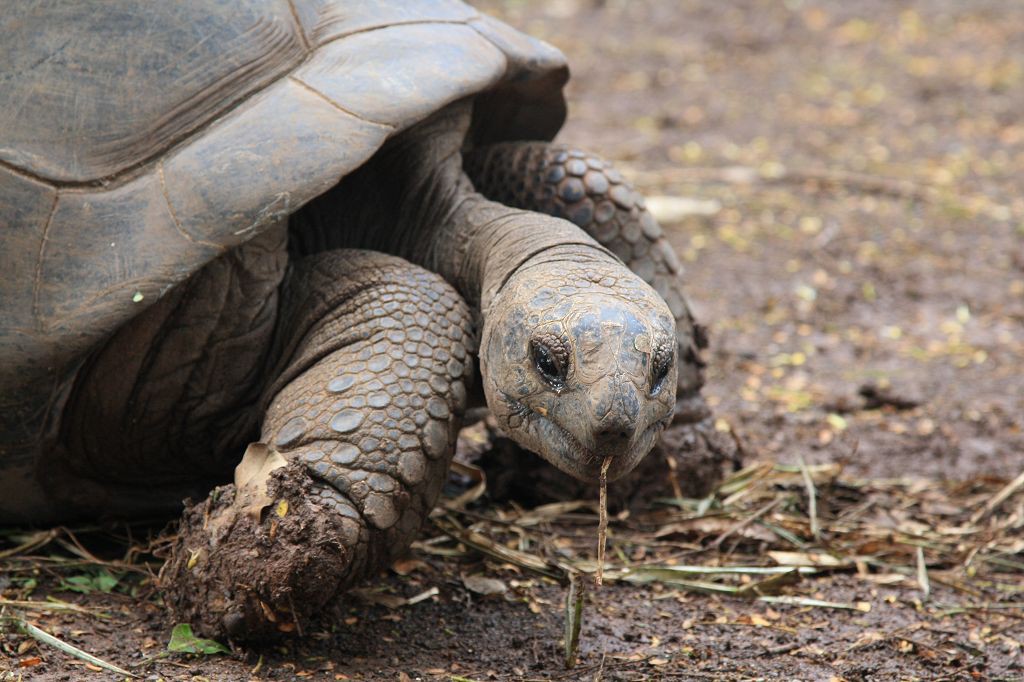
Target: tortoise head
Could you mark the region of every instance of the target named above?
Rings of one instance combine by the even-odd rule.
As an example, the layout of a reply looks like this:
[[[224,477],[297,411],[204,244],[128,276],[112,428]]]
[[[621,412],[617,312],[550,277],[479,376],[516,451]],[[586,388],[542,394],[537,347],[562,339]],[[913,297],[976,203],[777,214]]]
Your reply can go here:
[[[676,340],[674,319],[663,300],[647,285],[619,264],[568,263],[563,260],[522,267],[506,282],[485,315],[480,355],[484,389],[489,407],[505,432],[522,446],[537,453],[563,471],[582,480],[597,480],[603,460],[612,457],[607,476],[612,480],[630,471],[651,449],[673,414],[676,389]]]

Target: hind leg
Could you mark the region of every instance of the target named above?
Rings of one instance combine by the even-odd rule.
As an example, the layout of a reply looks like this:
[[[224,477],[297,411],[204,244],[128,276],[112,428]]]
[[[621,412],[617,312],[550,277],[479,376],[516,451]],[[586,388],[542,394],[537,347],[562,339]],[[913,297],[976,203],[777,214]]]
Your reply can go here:
[[[541,212],[572,221],[617,256],[665,300],[676,319],[678,360],[677,399],[673,423],[665,433],[657,450],[673,469],[680,472],[676,485],[688,494],[703,495],[720,479],[723,462],[731,456],[730,444],[714,431],[709,411],[701,395],[704,364],[699,354],[707,345],[705,329],[696,323],[684,295],[680,262],[660,227],[645,206],[644,200],[609,163],[596,155],[563,145],[540,142],[510,142],[486,146],[466,154],[463,164],[476,189],[491,199],[514,207]],[[640,468],[650,468],[652,456]]]
[[[274,382],[266,391],[261,447],[250,447],[232,486],[187,512],[176,549],[162,577],[176,615],[211,633],[255,639],[295,628],[337,594],[390,562],[410,544],[444,484],[465,402],[475,343],[469,310],[452,288],[435,275],[399,259],[367,251],[335,251],[299,260],[284,285],[275,353],[279,359]]]

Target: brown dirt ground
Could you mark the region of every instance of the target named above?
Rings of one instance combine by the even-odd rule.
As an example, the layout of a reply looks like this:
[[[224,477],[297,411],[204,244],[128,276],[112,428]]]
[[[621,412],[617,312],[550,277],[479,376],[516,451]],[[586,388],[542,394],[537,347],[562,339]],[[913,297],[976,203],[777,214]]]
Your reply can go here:
[[[755,461],[843,463],[846,488],[815,480],[832,505],[819,511],[830,525],[868,507],[901,523],[917,522],[918,535],[965,527],[970,511],[1024,469],[1024,257],[1024,6],[1013,0],[826,1],[488,0],[484,8],[564,49],[574,67],[570,121],[561,137],[614,157],[647,195],[714,200],[710,215],[663,221],[688,266],[689,295],[713,333],[707,393],[724,427],[731,425]],[[927,600],[920,579],[863,565],[807,578],[782,594],[864,605],[862,611],[770,604],[655,585],[610,585],[587,597],[579,667],[565,671],[561,651],[563,586],[449,544],[424,543],[402,570],[372,582],[373,593],[412,597],[435,587],[438,594],[396,609],[354,598],[292,642],[260,650],[238,648],[231,655],[159,658],[170,631],[146,577],[112,565],[120,585],[109,594],[61,592],[59,582],[98,570],[92,561],[4,558],[0,544],[0,596],[7,600],[57,598],[83,605],[89,613],[22,612],[28,620],[94,654],[154,680],[535,679],[800,679],[804,680],[1017,679],[1024,677],[1024,585],[1021,541],[1024,505],[1018,492],[991,519],[990,533],[1002,533],[1002,563],[973,564],[969,552],[944,555],[946,545],[919,540],[934,575]],[[639,515],[611,523],[611,560],[735,564],[779,546],[744,527],[717,552],[684,553],[707,546],[723,529],[688,527],[650,539],[667,517]],[[10,630],[0,633],[0,680],[118,680]],[[539,528],[553,541],[522,546],[547,557],[593,556],[593,514],[565,514]],[[506,582],[504,595],[483,596],[466,588],[463,577],[482,573]],[[108,533],[79,533],[92,552],[123,556],[123,530],[111,546]],[[893,529],[872,547],[903,544],[892,565],[913,567],[912,543]],[[790,511],[810,514],[799,485],[776,485],[776,493],[798,496]],[[512,507],[477,503],[470,512],[492,518]],[[886,489],[889,478],[920,479]],[[513,525],[497,536],[516,538]]]

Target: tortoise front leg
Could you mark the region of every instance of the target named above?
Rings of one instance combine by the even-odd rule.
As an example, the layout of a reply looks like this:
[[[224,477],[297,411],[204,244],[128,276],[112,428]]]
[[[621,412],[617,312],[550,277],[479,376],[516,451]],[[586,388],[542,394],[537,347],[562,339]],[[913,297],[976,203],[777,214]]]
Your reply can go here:
[[[704,363],[699,353],[707,346],[706,331],[694,319],[684,294],[680,261],[641,196],[610,163],[593,154],[564,145],[541,142],[510,142],[485,146],[464,155],[464,167],[476,189],[493,201],[570,220],[617,256],[664,299],[676,320],[678,359],[677,391],[673,425],[663,434],[662,441],[682,457],[683,461],[671,464],[688,471],[688,480],[680,481],[685,492],[703,495],[718,479],[727,444],[714,434],[709,411],[701,395]]]
[[[335,251],[304,258],[289,275],[282,294],[283,315],[279,323],[277,380],[268,388],[262,434],[264,464],[255,496],[251,480],[238,491],[231,486],[186,513],[176,549],[162,576],[169,603],[179,617],[208,633],[253,639],[296,628],[332,598],[372,572],[388,564],[411,543],[445,481],[465,403],[475,344],[469,310],[457,293],[439,277],[397,258],[366,251]]]

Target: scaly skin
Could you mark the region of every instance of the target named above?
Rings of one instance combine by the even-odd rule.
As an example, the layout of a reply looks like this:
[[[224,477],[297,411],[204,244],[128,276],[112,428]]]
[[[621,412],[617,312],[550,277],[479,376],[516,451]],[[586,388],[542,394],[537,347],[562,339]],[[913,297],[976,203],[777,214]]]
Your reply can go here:
[[[683,290],[681,263],[658,223],[647,209],[642,195],[631,187],[610,163],[593,154],[565,145],[540,142],[510,142],[491,145],[472,151],[464,157],[464,166],[476,189],[489,198],[504,204],[569,220],[617,256],[664,299],[675,318],[678,350],[677,399],[674,423],[692,423],[707,417],[707,410],[699,393],[703,383],[701,351],[707,344],[705,331],[694,321]]]
[[[439,277],[395,257],[368,251],[345,250],[323,253],[300,260],[285,284],[282,304],[286,311],[281,327],[291,339],[281,356],[284,367],[265,394],[269,402],[260,438],[291,460],[300,461],[321,484],[323,502],[344,517],[352,538],[370,544],[358,553],[381,557],[370,564],[387,564],[394,553],[405,549],[435,502],[445,477],[466,403],[466,383],[472,379],[475,344],[469,310],[457,293]]]
[[[577,479],[597,481],[600,458],[615,453],[608,480],[626,474],[647,452],[670,417],[676,394],[675,320],[664,300],[613,254],[570,221],[493,202],[478,194],[464,172],[461,154],[471,119],[470,103],[460,101],[390,141],[373,160],[298,214],[292,227],[300,242],[316,249],[336,245],[343,235],[364,247],[394,252],[443,276],[481,316],[482,381],[489,404],[510,437]],[[543,378],[533,348],[555,355],[559,343],[567,348],[562,378]],[[533,412],[528,419],[510,418],[535,402],[549,413]],[[545,341],[555,321],[564,333],[558,344]],[[627,422],[614,440],[607,439],[608,423]],[[552,301],[537,301],[534,294],[541,289],[553,291]],[[662,390],[659,372],[673,372],[673,379]],[[503,397],[526,395],[531,399],[516,406]],[[601,373],[617,375],[614,383],[595,380]],[[679,359],[692,374],[693,354]],[[627,412],[622,409],[629,401],[636,405]]]
[[[291,256],[299,256],[283,287],[271,363],[265,370],[263,441],[285,456],[281,468],[261,473],[257,488],[271,497],[253,512],[249,484],[242,481],[187,512],[173,556],[162,575],[173,611],[207,632],[245,638],[262,637],[306,618],[336,593],[387,562],[410,542],[442,485],[465,401],[474,327],[480,330],[481,374],[489,404],[511,437],[578,479],[596,481],[604,459],[611,458],[609,479],[624,475],[647,454],[671,418],[676,391],[675,319],[665,302],[621,261],[570,222],[489,201],[476,192],[464,173],[460,153],[470,122],[470,103],[460,101],[390,141],[373,160],[293,218],[290,226]],[[387,251],[426,267],[434,276],[394,257],[331,250],[341,246]],[[304,248],[322,253],[301,257]]]
[[[161,574],[166,600],[177,616],[204,631],[246,638],[262,638],[304,621],[334,596],[391,561],[409,545],[438,496],[450,462],[473,371],[474,338],[469,309],[455,291],[439,277],[396,257],[368,251],[342,250],[305,257],[295,264],[281,290],[282,315],[274,353],[279,359],[272,373],[279,378],[264,390],[266,409],[261,439],[285,457],[284,473],[265,482],[276,500],[285,500],[287,511],[256,521],[240,508],[227,503],[238,491],[228,487],[185,516],[174,555]]]
[[[556,252],[547,254],[543,261],[518,270],[505,285],[487,321],[479,355],[487,403],[500,426],[522,446],[539,453],[560,470],[582,480],[596,481],[603,458],[612,457],[608,478],[613,481],[632,470],[651,449],[671,417],[675,393],[674,322],[664,304],[648,294],[649,288],[626,270],[603,272],[580,255],[559,257]],[[566,370],[564,379],[554,386],[531,366],[531,350],[540,341]]]
[[[699,352],[707,346],[706,330],[695,322],[685,298],[680,261],[641,197],[608,162],[593,154],[566,145],[541,142],[510,142],[490,145],[470,151],[464,158],[464,166],[476,189],[489,198],[511,206],[568,219],[613,253],[665,300],[675,318],[678,355],[676,397],[673,420],[651,455],[616,492],[637,499],[680,490],[691,496],[705,496],[720,479],[727,463],[738,465],[738,452],[723,434],[718,433],[700,391],[703,384],[703,361]],[[527,461],[511,456],[522,477],[550,479],[563,496],[585,496],[593,492],[587,485],[531,469]],[[671,489],[665,482],[666,465],[673,482]],[[509,459],[504,458],[504,469],[510,468]]]
[[[273,360],[272,348],[278,317],[279,287],[286,273],[286,224],[281,224],[211,262],[120,330],[84,364],[77,378],[62,419],[61,447],[42,455],[39,471],[47,486],[53,509],[61,510],[57,520],[176,513],[185,497],[201,498],[217,482],[229,478],[242,449],[257,436],[262,415],[257,406],[264,387],[266,365]]]

